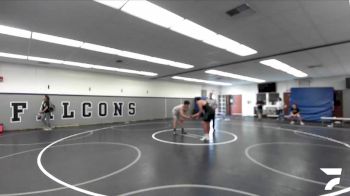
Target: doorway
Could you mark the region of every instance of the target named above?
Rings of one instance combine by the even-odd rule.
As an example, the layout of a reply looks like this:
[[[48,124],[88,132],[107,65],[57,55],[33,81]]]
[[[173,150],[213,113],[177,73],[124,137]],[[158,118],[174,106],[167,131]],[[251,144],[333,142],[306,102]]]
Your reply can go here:
[[[226,98],[226,105],[227,103],[226,110],[226,115],[234,116],[235,115],[242,115],[242,95],[227,95]]]

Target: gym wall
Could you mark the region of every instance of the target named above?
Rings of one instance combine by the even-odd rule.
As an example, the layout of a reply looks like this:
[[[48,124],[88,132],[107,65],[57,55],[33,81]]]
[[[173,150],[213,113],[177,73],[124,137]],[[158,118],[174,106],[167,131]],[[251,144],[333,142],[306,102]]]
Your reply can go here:
[[[53,117],[53,126],[85,125],[94,124],[146,120],[168,118],[172,117],[172,108],[186,100],[193,102],[193,98],[200,95],[203,88],[211,92],[219,92],[218,88],[210,86],[186,83],[182,83],[164,80],[153,80],[146,77],[139,76],[127,77],[113,73],[99,72],[94,72],[76,69],[64,69],[49,65],[42,66],[18,63],[0,62],[0,75],[4,77],[4,81],[0,83],[0,123],[4,124],[6,130],[15,130],[39,128],[43,126],[41,122],[35,119],[42,101],[43,94],[49,94],[52,102],[56,105],[56,110]],[[113,102],[123,102],[123,111],[122,115],[114,115],[115,110]],[[66,107],[63,103],[69,102],[69,108],[66,112],[74,111],[74,118],[62,118]],[[92,112],[92,117],[83,117],[82,112],[82,104]],[[104,101],[107,105],[107,116],[99,116],[99,103],[104,110]],[[136,107],[136,114],[128,114],[132,109],[129,103],[135,103]],[[13,121],[15,107],[17,107],[17,114],[20,121]],[[20,111],[23,104],[27,107]],[[91,102],[92,108],[89,107]]]
[[[256,94],[258,93],[257,84],[247,84],[243,85],[228,87],[222,87],[220,94],[225,95],[242,95],[242,116],[254,116],[254,108],[256,101]],[[332,87],[336,90],[345,90],[345,80],[346,76],[337,76],[335,77],[316,78],[311,80],[308,87]],[[296,80],[292,80],[277,82],[277,91],[282,99],[283,97],[283,93],[290,91],[291,88],[296,87],[301,87]],[[347,106],[343,105],[343,110],[349,110]],[[347,117],[345,111],[344,112],[344,117]],[[345,97],[343,102],[345,104]]]
[[[84,125],[106,123],[161,119],[173,117],[171,111],[173,107],[183,102],[185,98],[172,98],[150,97],[128,97],[106,96],[86,96],[64,95],[50,95],[50,101],[56,106],[52,118],[52,126],[61,126]],[[0,123],[4,124],[6,130],[12,130],[31,129],[43,127],[42,122],[36,118],[42,102],[43,95],[39,94],[0,94]],[[193,99],[186,99],[190,101],[193,105]]]
[[[81,95],[126,96],[159,97],[183,97],[192,98],[201,94],[202,88],[208,88],[197,84],[185,83],[181,83],[171,80],[153,80],[148,77],[146,77],[131,75],[132,77],[121,76],[115,73],[95,72],[83,70],[73,70],[51,67],[28,65],[0,62],[0,75],[4,77],[4,81],[0,83],[0,93],[13,93],[58,94]]]

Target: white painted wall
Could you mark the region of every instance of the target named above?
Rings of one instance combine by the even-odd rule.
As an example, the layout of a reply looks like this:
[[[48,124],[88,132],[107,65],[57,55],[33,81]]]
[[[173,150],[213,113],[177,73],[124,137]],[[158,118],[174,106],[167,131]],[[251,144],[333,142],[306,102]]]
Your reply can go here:
[[[192,98],[196,96],[201,96],[201,88],[207,88],[200,85],[183,83],[179,83],[163,81],[156,81],[131,78],[132,77],[123,77],[110,74],[73,70],[68,70],[38,66],[0,62],[0,75],[4,77],[4,82],[0,82],[0,92],[5,93],[34,93],[87,95],[123,96],[134,96],[157,97],[175,97]],[[46,89],[48,85],[50,85],[50,90]],[[89,87],[91,87],[91,91],[89,91]],[[120,92],[122,88],[124,92]]]
[[[336,76],[338,77],[333,77],[321,78],[299,81],[296,80],[288,81],[277,82],[277,91],[283,100],[283,92],[289,92],[291,87],[332,87],[338,90],[342,90],[346,88],[345,81],[346,76]],[[246,84],[246,85],[227,87],[222,87],[220,94],[225,95],[242,95],[242,116],[254,116],[254,108],[256,101],[256,95],[258,92],[257,84]]]

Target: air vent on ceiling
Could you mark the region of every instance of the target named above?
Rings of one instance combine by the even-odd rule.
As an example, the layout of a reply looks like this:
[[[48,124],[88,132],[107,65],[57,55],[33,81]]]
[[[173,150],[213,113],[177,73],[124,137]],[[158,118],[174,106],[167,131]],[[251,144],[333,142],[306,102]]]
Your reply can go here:
[[[226,12],[228,15],[232,17],[238,15],[250,15],[255,13],[255,12],[248,4],[244,3],[245,4],[242,4]]]
[[[306,67],[308,67],[310,69],[320,68],[324,66],[322,65],[310,65]]]

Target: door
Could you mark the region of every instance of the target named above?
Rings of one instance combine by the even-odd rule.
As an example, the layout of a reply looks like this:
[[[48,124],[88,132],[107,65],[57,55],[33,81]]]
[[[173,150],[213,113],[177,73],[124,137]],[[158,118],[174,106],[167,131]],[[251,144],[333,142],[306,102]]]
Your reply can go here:
[[[285,92],[283,95],[284,104],[286,107],[284,109],[284,113],[285,115],[289,115],[290,107],[291,107],[290,104],[290,99],[291,93],[289,92]]]
[[[343,117],[343,91],[339,90],[338,90],[334,92],[334,109],[333,116],[338,117]]]
[[[235,95],[231,96],[231,103],[232,101],[231,108],[231,115],[242,115],[242,95]]]
[[[232,106],[231,101],[232,100],[231,95],[225,95],[226,101],[226,115],[229,115],[227,116],[231,115],[231,104]]]

